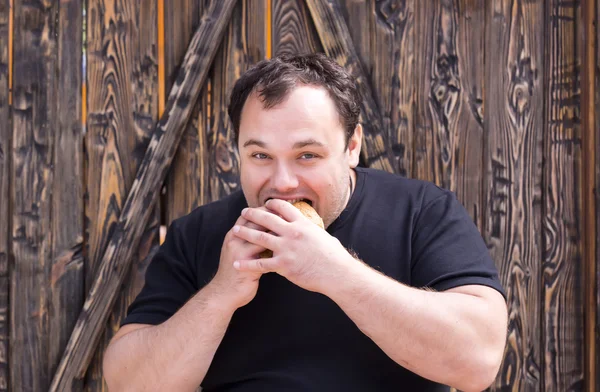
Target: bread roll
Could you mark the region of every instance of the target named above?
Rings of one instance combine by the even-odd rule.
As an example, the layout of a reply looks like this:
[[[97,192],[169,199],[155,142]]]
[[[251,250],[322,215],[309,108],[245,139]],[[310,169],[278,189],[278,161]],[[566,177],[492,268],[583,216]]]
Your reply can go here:
[[[295,207],[305,216],[312,222],[317,225],[324,230],[324,223],[322,219],[311,205],[303,201],[299,201],[292,204]],[[269,258],[273,256],[272,250],[267,249],[262,252],[259,255],[260,258]]]

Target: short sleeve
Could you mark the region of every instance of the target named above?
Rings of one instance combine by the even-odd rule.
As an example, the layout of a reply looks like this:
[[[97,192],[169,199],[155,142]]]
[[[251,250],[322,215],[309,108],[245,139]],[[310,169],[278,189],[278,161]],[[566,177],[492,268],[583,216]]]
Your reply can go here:
[[[175,313],[197,292],[193,263],[194,252],[189,250],[196,241],[186,241],[183,233],[181,221],[176,219],[170,226],[167,231],[165,240],[148,266],[145,276],[145,283],[139,294],[129,307],[127,317],[123,320],[122,325],[136,323],[156,325],[165,321]]]
[[[417,217],[412,238],[411,282],[414,287],[428,287],[438,291],[442,291],[459,286],[475,284],[488,286],[497,290],[506,298],[498,276],[498,272],[480,233],[468,213],[452,192],[436,187],[435,197],[425,203]]]

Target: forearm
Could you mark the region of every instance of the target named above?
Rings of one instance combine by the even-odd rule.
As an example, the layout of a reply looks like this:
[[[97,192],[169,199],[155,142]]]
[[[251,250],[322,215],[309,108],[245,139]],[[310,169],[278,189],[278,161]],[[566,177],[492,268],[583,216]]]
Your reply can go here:
[[[497,346],[489,342],[498,341],[489,337],[498,334],[489,329],[489,313],[486,302],[480,298],[464,294],[446,292],[442,293],[411,288],[380,274],[366,265],[361,264],[351,266],[351,272],[332,284],[325,294],[335,301],[366,335],[370,337],[387,355],[402,366],[426,378],[464,390],[478,390],[488,379],[485,375],[496,374],[498,363]]]
[[[210,284],[193,297],[175,314],[168,320],[159,325],[138,329],[123,336],[109,346],[104,359],[105,376],[111,390],[119,391],[158,390],[195,391],[204,378],[231,319],[233,313],[228,306],[222,306],[212,293]]]

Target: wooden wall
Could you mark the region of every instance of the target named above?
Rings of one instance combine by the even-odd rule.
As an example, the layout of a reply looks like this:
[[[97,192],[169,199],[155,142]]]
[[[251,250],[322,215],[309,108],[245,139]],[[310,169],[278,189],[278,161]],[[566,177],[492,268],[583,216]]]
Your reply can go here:
[[[600,308],[600,257],[589,250],[598,248],[600,198],[593,193],[600,182],[600,47],[589,40],[592,35],[599,41],[600,0],[385,0],[239,0],[219,49],[137,253],[134,266],[121,291],[87,375],[75,385],[77,390],[106,390],[101,371],[101,354],[142,284],[145,268],[159,245],[159,227],[199,206],[238,189],[238,157],[226,111],[230,88],[243,71],[256,62],[279,54],[329,50],[330,37],[319,28],[316,4],[329,4],[345,21],[369,87],[398,173],[431,181],[456,192],[480,230],[499,269],[508,294],[510,320],[505,358],[493,390],[535,391],[600,390]],[[190,39],[210,0],[127,0],[47,1],[0,0],[0,390],[38,391],[47,389],[124,203]]]

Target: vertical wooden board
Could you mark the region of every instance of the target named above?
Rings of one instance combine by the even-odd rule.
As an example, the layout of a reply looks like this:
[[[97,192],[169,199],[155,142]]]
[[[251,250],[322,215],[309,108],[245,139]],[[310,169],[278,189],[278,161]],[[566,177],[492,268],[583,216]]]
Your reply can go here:
[[[584,386],[583,374],[584,364],[584,337],[583,302],[584,282],[582,278],[582,237],[580,229],[581,204],[581,163],[580,95],[581,89],[580,80],[581,52],[577,50],[579,41],[577,31],[579,1],[571,2],[552,0],[547,3],[545,15],[547,38],[544,79],[547,86],[545,120],[547,135],[544,139],[545,168],[543,189],[545,193],[543,230],[545,242],[543,260],[543,331],[545,359],[544,364],[544,391],[582,390]]]
[[[304,1],[298,0],[272,0],[272,40],[273,56],[285,54],[296,54],[322,52],[320,41],[310,14]]]
[[[485,29],[485,14],[486,0],[460,0],[454,2],[454,12],[457,16],[455,46],[457,61],[457,87],[452,82],[451,77],[446,84],[448,90],[459,89],[457,116],[456,122],[450,132],[454,134],[454,145],[450,163],[453,168],[451,175],[452,190],[456,192],[458,198],[463,204],[479,229],[483,230],[483,203],[482,199],[483,191],[482,179],[484,175],[483,160],[483,136],[484,132],[483,123],[484,65]],[[438,67],[443,69],[444,65],[438,59]]]
[[[85,143],[87,156],[86,239],[85,245],[88,261],[86,268],[86,290],[91,287],[97,266],[101,259],[141,162],[158,118],[157,81],[157,13],[156,0],[139,3],[126,1],[89,0],[87,10],[87,72],[88,104],[87,131]],[[143,236],[131,270],[117,298],[103,337],[86,375],[85,388],[88,392],[108,389],[102,378],[102,355],[109,341],[117,330],[129,304],[142,286],[143,273],[149,261],[147,256],[158,243],[159,216],[157,207],[153,212]]]
[[[0,173],[0,217],[5,217],[0,220],[0,392],[9,390],[8,379],[8,285],[8,270],[10,221],[9,178],[10,168],[9,163],[11,156],[11,137],[12,129],[10,119],[9,94],[9,42],[10,16],[8,0],[0,0],[0,125]]]
[[[415,109],[413,143],[413,157],[412,176],[416,178],[430,181],[442,186],[442,181],[440,177],[440,169],[435,166],[438,162],[434,149],[434,135],[433,114],[430,108],[430,93],[432,89],[432,63],[436,47],[435,22],[439,15],[433,16],[436,11],[434,5],[439,2],[421,1],[415,1],[415,34],[415,39],[414,43],[415,51],[414,67],[417,71],[414,76],[415,86]]]
[[[199,99],[194,108],[192,116],[180,141],[176,155],[172,163],[166,182],[166,203],[164,212],[167,227],[175,219],[188,213],[196,207],[207,202],[208,191],[203,180],[207,175],[207,161],[205,124],[207,123],[207,104],[208,100],[207,81]],[[170,90],[193,34],[198,27],[202,16],[208,8],[208,0],[177,0],[165,2],[165,51],[166,93]]]
[[[415,36],[415,0],[383,1],[371,2],[371,8],[368,15],[372,18],[371,24],[371,53],[369,57],[373,59],[371,78],[374,92],[382,115],[383,129],[388,132],[388,139],[392,149],[398,174],[410,177],[412,169],[412,139],[414,132],[413,108],[415,104],[415,48],[414,44]]]
[[[81,114],[82,58],[82,2],[60,2],[58,18],[59,25],[58,34],[58,90],[57,111],[54,153],[54,171],[61,174],[55,176],[52,191],[54,196],[52,202],[52,246],[53,250],[50,283],[51,294],[49,316],[50,341],[49,346],[49,374],[53,375],[69,338],[85,299],[84,280],[84,265],[82,252],[84,228],[83,223],[83,160]]]
[[[336,0],[339,4],[339,8],[342,13],[347,25],[349,29],[350,35],[363,69],[366,74],[369,81],[373,85],[371,76],[374,63],[379,59],[373,58],[372,44],[373,28],[372,23],[374,22],[370,12],[374,6],[375,0]],[[389,3],[389,1],[385,1],[382,3]],[[373,89],[377,88],[373,86]]]
[[[596,40],[595,43],[596,48],[595,57],[595,128],[596,132],[595,136],[596,144],[596,189],[600,189],[600,0],[596,0],[595,7],[596,12],[595,17]],[[596,191],[596,218],[597,222],[596,227],[596,233],[597,237],[596,244],[596,317],[595,334],[596,338],[595,342],[596,356],[596,382],[595,384],[596,392],[600,392],[600,193]]]
[[[56,123],[57,81],[55,77],[57,64],[56,20],[58,1],[35,4],[27,1],[15,0],[14,5],[14,58],[13,95],[13,128],[11,173],[12,239],[12,250],[14,257],[14,265],[10,273],[10,345],[9,352],[11,389],[17,391],[38,391],[47,389],[50,382],[48,363],[49,335],[48,304],[50,298],[49,277],[52,253],[52,207],[54,128]]]
[[[542,1],[507,0],[493,0],[486,4],[485,73],[485,106],[484,121],[485,134],[484,236],[500,274],[502,284],[507,293],[509,314],[508,337],[503,360],[498,376],[493,386],[494,390],[537,391],[544,390],[542,381],[543,353],[541,327],[541,273],[540,262],[542,258],[541,211],[543,112],[543,50],[544,40],[543,19],[544,5]]]
[[[214,201],[240,188],[239,179],[239,156],[233,130],[227,111],[230,93],[236,81],[246,69],[257,62],[266,58],[266,48],[265,35],[260,32],[265,29],[266,0],[240,0],[236,5],[233,11],[228,30],[218,51],[213,64],[210,89],[210,106],[211,112],[207,138],[207,147],[209,155],[208,174],[210,194],[209,201]]]

